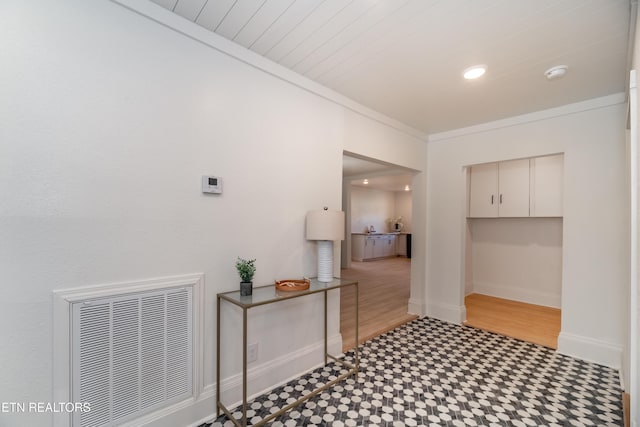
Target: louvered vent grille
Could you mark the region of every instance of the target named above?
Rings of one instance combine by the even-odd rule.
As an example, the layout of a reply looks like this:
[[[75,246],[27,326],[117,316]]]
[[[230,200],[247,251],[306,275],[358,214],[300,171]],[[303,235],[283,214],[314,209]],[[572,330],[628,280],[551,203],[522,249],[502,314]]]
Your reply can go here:
[[[114,426],[126,422],[192,395],[193,359],[192,291],[189,286],[180,288],[111,297],[73,303],[72,360],[72,401],[89,403],[91,411],[74,413],[73,426],[88,427]]]

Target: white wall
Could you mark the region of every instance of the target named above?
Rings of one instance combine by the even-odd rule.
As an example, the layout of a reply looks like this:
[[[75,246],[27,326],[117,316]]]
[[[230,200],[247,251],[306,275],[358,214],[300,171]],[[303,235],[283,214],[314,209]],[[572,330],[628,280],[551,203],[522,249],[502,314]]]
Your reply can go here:
[[[205,391],[201,400],[155,425],[187,425],[213,414],[215,294],[239,287],[234,265],[235,256],[256,257],[257,264],[256,284],[269,284],[273,279],[315,274],[315,245],[304,239],[305,212],[325,206],[341,208],[341,157],[344,150],[423,171],[426,144],[396,128],[368,118],[282,78],[264,72],[109,1],[24,2],[18,0],[3,2],[0,17],[3,63],[0,72],[0,193],[3,201],[0,205],[0,324],[5,325],[0,347],[0,402],[52,401],[52,290],[196,272],[205,273]],[[261,342],[258,365],[286,361],[267,371],[254,388],[267,387],[320,361],[318,356],[295,362],[286,358],[298,348],[312,348],[320,342],[321,299],[312,299],[260,310],[250,324],[250,340]],[[51,414],[2,414],[2,426],[51,425]],[[225,190],[221,196],[202,195],[199,180],[204,173],[222,176]],[[334,348],[340,345],[336,294],[331,302],[329,330]],[[237,340],[231,340],[222,351],[229,361],[237,352]],[[305,325],[284,335],[280,332],[305,315]],[[239,371],[236,359],[223,367],[229,378]],[[183,20],[157,8],[160,15],[183,26]],[[220,41],[212,34],[210,45]]]
[[[400,191],[395,193],[395,217],[401,216],[402,218],[403,229],[401,230],[404,232],[411,233],[412,227],[412,198],[413,196],[411,191]]]
[[[613,366],[619,366],[621,349],[624,343],[624,316],[621,308],[626,304],[628,276],[628,225],[626,212],[627,184],[625,180],[625,106],[623,96],[611,96],[516,118],[432,136],[428,145],[427,212],[427,314],[458,323],[465,319],[465,311],[463,303],[465,284],[465,197],[466,179],[465,166],[473,164],[564,152],[564,197],[562,295],[562,331],[559,341],[559,351]]]
[[[389,228],[387,220],[396,216],[395,211],[395,192],[372,189],[366,189],[358,187],[353,187],[351,193],[351,233],[364,233],[372,224],[377,232],[388,232]]]
[[[546,306],[560,308],[562,288],[562,218],[487,218],[485,219],[469,219],[471,252],[466,252],[472,263],[472,288],[471,292]]]
[[[397,192],[363,188],[358,186],[351,186],[351,233],[364,233],[372,224],[377,232],[391,232],[390,226],[388,220],[402,216],[403,232],[410,232],[412,221],[412,197],[411,192]]]

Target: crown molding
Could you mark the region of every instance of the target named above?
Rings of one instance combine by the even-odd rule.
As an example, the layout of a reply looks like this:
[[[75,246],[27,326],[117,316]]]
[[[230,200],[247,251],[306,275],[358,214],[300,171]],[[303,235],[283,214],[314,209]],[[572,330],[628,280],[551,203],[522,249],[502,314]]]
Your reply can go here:
[[[489,131],[548,119],[577,113],[611,106],[626,103],[627,99],[627,95],[623,92],[610,95],[548,109],[499,120],[429,135],[427,141],[430,142],[437,142],[467,135],[475,134]]]

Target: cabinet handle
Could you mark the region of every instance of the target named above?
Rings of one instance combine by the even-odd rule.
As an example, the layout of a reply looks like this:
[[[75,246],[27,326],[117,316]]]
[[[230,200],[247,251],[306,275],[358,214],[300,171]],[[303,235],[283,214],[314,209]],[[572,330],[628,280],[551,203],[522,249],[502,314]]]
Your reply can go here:
[[[503,201],[502,198],[503,200],[503,196],[501,193],[500,196],[499,201],[501,205]]]
[[[491,195],[491,203],[493,206],[494,202],[494,195]]]

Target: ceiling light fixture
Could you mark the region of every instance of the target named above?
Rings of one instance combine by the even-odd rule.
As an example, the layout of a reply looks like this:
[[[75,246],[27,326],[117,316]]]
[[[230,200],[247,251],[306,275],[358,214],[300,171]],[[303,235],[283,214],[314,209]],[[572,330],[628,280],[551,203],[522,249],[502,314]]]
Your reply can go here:
[[[545,77],[549,80],[554,80],[562,77],[567,73],[568,67],[569,66],[563,65],[559,65],[550,68],[544,72]]]
[[[404,191],[410,191],[410,189],[409,185],[405,185]]]
[[[464,70],[463,75],[464,79],[471,80],[476,79],[484,75],[487,69],[487,65],[475,65],[473,66],[468,68]]]
[[[363,182],[364,185],[370,184],[369,183],[368,179],[364,179]]]

